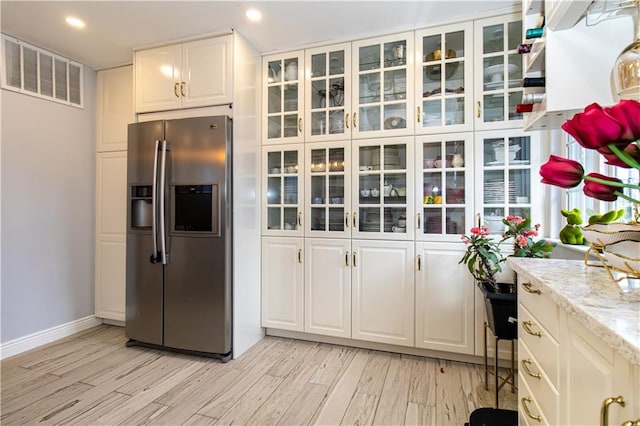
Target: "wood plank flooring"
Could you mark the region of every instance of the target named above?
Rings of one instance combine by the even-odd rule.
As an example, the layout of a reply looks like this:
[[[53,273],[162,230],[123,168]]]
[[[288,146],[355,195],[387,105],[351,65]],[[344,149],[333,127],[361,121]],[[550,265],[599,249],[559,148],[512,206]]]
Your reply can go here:
[[[0,424],[5,425],[204,425],[212,424],[291,425],[315,424],[328,425],[463,425],[474,408],[492,405],[492,392],[484,390],[482,368],[478,365],[267,336],[238,359],[224,365],[216,360],[137,347],[126,348],[124,328],[102,325],[38,349],[5,360],[0,364],[1,385]],[[505,388],[501,392],[501,408],[516,409],[516,396]]]

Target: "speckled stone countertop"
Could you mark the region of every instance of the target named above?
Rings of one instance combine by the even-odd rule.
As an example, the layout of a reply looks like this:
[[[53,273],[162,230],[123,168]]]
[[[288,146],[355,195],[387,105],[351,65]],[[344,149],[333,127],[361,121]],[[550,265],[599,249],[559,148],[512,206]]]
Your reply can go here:
[[[593,332],[633,364],[640,365],[640,285],[637,280],[625,281],[619,284],[612,280],[603,268],[587,267],[583,261],[551,259],[508,258],[508,265],[524,279],[532,281],[546,295]]]

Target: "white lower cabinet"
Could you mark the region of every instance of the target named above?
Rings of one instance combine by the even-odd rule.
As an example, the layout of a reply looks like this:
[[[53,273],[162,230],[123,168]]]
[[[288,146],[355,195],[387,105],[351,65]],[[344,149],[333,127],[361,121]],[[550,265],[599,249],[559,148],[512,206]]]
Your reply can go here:
[[[464,253],[464,247],[459,243],[416,243],[417,267],[415,285],[416,347],[456,353],[474,354],[474,286],[473,279],[465,265],[457,264]]]
[[[345,239],[316,239],[305,239],[305,322],[304,331],[310,333],[347,338],[351,337],[351,240]]]
[[[352,338],[362,340],[405,346],[414,346],[414,243],[399,241],[374,241],[352,240]]]
[[[303,239],[286,237],[262,237],[262,326],[294,331],[304,331],[303,317],[304,295],[303,278],[304,274],[303,259]]]

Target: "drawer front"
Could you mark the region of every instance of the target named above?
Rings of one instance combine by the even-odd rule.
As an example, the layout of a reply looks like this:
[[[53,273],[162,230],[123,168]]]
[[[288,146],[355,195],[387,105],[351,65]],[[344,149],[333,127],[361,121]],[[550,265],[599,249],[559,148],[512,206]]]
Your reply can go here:
[[[557,340],[559,336],[559,307],[545,295],[543,290],[540,290],[536,284],[522,278],[518,280],[518,299],[548,331]]]
[[[519,338],[526,346],[539,365],[547,376],[554,387],[558,389],[559,377],[560,354],[558,342],[551,336],[546,328],[542,326],[524,306],[520,302],[518,313],[518,319],[519,327],[518,334]],[[533,334],[540,334],[539,336]]]
[[[523,341],[520,341],[518,347],[519,361],[518,368],[521,375],[520,383],[526,382],[527,386],[542,412],[545,418],[552,424],[560,424],[559,419],[559,393],[549,380],[546,373],[538,363],[536,359],[530,352]]]
[[[525,379],[521,370],[518,375],[519,377],[518,383],[519,387],[518,394],[518,408],[520,424],[533,425],[549,425],[549,423],[542,412],[534,394],[528,386],[528,384]]]

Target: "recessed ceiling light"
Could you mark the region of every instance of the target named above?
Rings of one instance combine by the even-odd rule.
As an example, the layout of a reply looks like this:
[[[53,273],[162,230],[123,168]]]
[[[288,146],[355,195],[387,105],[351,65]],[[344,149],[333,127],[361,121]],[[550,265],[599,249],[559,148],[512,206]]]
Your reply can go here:
[[[85,27],[85,23],[80,19],[72,16],[68,16],[64,19],[69,25],[80,29]]]
[[[249,20],[253,22],[257,22],[261,20],[261,13],[259,10],[255,9],[249,9],[248,11],[247,9],[246,15]]]

